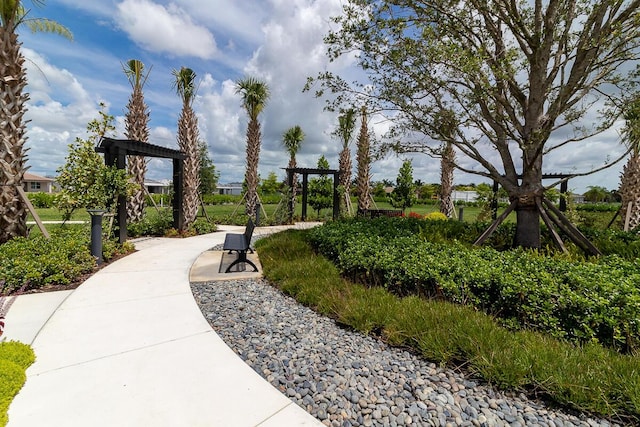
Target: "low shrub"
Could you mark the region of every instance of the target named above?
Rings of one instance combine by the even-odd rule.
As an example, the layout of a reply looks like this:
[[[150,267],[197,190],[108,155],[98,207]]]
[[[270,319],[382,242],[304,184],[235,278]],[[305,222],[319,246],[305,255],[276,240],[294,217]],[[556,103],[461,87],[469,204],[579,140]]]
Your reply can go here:
[[[5,283],[0,293],[8,294],[20,288],[23,284],[28,282],[28,289],[34,289],[50,284],[68,284],[81,275],[91,271],[95,265],[95,260],[90,253],[89,235],[86,230],[67,229],[57,231],[51,234],[51,239],[46,239],[41,235],[30,238],[19,237],[0,245],[0,283],[3,279]]]
[[[22,387],[26,380],[25,370],[35,361],[35,356],[32,349],[27,345],[18,342],[10,341],[8,342],[0,342],[0,426],[5,426],[8,421],[7,412],[10,404],[19,391]]]
[[[616,212],[620,207],[620,203],[580,203],[575,205],[576,210],[586,212]]]
[[[217,231],[217,227],[215,223],[209,221],[205,218],[199,217],[191,224],[189,228],[193,230],[196,235],[208,234]]]
[[[173,194],[165,194],[154,193],[145,195],[145,202],[146,206],[153,206],[164,207],[171,206]]]
[[[39,208],[52,208],[54,204],[55,195],[53,193],[35,192],[27,193],[28,198],[34,207]]]
[[[236,195],[207,194],[202,196],[203,202],[206,205],[211,205],[232,204],[238,204],[240,201],[242,196]]]
[[[129,237],[150,236],[164,236],[168,230],[172,228],[173,222],[173,214],[171,209],[163,209],[159,211],[149,211],[140,221],[128,223],[127,226],[127,233]]]
[[[446,220],[448,219],[446,215],[440,212],[432,212],[430,213],[425,215],[424,218],[424,219],[431,220]]]
[[[102,251],[103,259],[107,262],[119,256],[128,254],[134,251],[136,247],[130,242],[125,242],[121,244],[117,241],[113,239],[104,239],[102,242]]]
[[[331,223],[313,229],[309,234],[312,245],[322,254],[333,260],[344,275],[352,280],[368,285],[382,286],[399,295],[415,294],[470,305],[503,319],[503,323],[511,328],[539,330],[558,338],[584,343],[596,340],[602,344],[624,351],[633,351],[640,348],[640,260],[628,261],[613,255],[590,261],[575,261],[570,257],[550,257],[526,250],[497,251],[488,247],[472,248],[468,245],[449,240],[449,234],[456,234],[456,228],[443,227],[434,240],[433,224],[424,225],[420,233],[408,233],[410,219],[396,220],[397,227],[379,227],[386,222],[357,220]],[[445,225],[444,221],[432,221]]]

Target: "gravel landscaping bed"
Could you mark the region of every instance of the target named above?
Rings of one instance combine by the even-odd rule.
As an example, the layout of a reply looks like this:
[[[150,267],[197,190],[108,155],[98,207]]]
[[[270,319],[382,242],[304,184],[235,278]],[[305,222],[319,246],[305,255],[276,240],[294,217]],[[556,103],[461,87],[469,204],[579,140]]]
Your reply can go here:
[[[339,427],[358,426],[537,426],[603,426],[616,425],[603,420],[571,414],[547,407],[522,395],[499,392],[459,372],[440,367],[402,349],[390,347],[381,341],[340,327],[332,320],[319,315],[286,296],[262,279],[191,284],[192,292],[203,314],[216,332],[243,360],[275,387],[326,425]]]

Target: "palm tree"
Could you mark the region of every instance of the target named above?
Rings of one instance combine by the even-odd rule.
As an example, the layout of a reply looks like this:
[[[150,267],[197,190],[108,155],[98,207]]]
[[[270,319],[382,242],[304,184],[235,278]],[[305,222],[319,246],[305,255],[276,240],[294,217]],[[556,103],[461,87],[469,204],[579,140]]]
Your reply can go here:
[[[342,149],[339,155],[340,185],[344,192],[344,197],[341,204],[346,212],[351,213],[350,192],[350,187],[352,171],[351,154],[349,146],[352,141],[355,127],[356,113],[354,109],[347,109],[338,117],[339,125],[334,134],[340,139],[342,145]]]
[[[269,89],[266,83],[255,78],[249,77],[236,82],[236,93],[242,94],[242,104],[246,111],[249,117],[249,121],[246,135],[247,139],[246,152],[246,167],[245,180],[247,187],[245,206],[246,214],[255,219],[256,215],[256,208],[258,199],[257,188],[259,179],[258,172],[258,168],[261,139],[261,127],[258,121],[258,116],[263,110],[269,97]]]
[[[369,208],[371,199],[370,192],[370,143],[367,122],[366,110],[363,106],[361,113],[361,126],[357,143],[357,179],[358,201],[358,212],[363,212]]]
[[[184,226],[187,227],[194,222],[197,216],[199,205],[200,165],[199,144],[199,134],[197,117],[192,107],[196,90],[195,82],[196,76],[195,72],[189,68],[183,67],[179,70],[173,70],[172,73],[175,78],[174,87],[184,103],[178,122],[178,132],[177,137],[180,150],[187,155],[184,161],[183,182],[183,204]]]
[[[305,135],[300,126],[296,125],[286,131],[283,135],[283,144],[290,156],[290,159],[288,164],[288,168],[297,168],[296,155],[304,139]],[[292,184],[290,190],[291,191],[288,209],[290,223],[293,219],[293,213],[295,208],[295,204],[297,191],[297,174],[293,174],[292,179]]]
[[[68,29],[53,21],[45,19],[27,19],[27,11],[19,0],[5,0],[0,3],[0,77],[0,94],[1,98],[0,111],[0,174],[0,244],[15,237],[27,235],[27,208],[19,193],[18,187],[22,186],[26,169],[26,150],[24,146],[27,139],[24,117],[26,110],[25,104],[30,96],[24,92],[27,85],[26,71],[24,67],[24,58],[21,52],[21,43],[18,38],[17,29],[24,22],[33,32],[47,32],[56,33],[72,40],[72,36]],[[44,0],[34,1],[34,5],[44,4]]]
[[[640,225],[640,97],[630,104],[624,113],[624,118],[626,122],[622,132],[623,140],[630,150],[630,156],[626,164],[623,168],[619,190],[622,199],[621,204],[621,211],[623,223],[630,230],[634,229]]]
[[[127,112],[125,116],[125,134],[128,139],[147,143],[149,136],[149,126],[148,128],[149,116],[148,108],[145,103],[142,89],[148,76],[148,72],[143,75],[144,65],[141,61],[134,59],[130,59],[123,68],[133,90],[127,105]],[[147,168],[145,159],[141,156],[128,156],[128,173],[133,179],[137,187],[136,191],[127,201],[127,222],[139,221],[143,217],[145,205],[145,200],[144,181]]]

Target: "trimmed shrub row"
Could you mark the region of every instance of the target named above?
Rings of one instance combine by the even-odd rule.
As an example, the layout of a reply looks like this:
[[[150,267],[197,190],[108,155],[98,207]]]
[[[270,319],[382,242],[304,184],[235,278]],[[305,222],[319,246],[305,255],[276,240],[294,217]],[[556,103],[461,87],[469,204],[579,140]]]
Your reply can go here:
[[[52,233],[51,238],[47,239],[41,235],[30,238],[16,238],[0,246],[0,281],[5,281],[0,293],[7,294],[19,289],[28,282],[28,289],[38,288],[50,284],[68,284],[81,275],[91,271],[97,263],[90,253],[90,248],[87,230],[79,230],[69,229]]]
[[[581,343],[596,341],[624,352],[635,351],[640,347],[640,260],[629,261],[613,255],[590,261],[576,261],[569,258],[544,256],[532,251],[516,250],[501,252],[488,247],[474,248],[455,241],[448,242],[428,241],[426,230],[437,226],[426,221],[421,232],[411,234],[408,219],[395,219],[365,221],[359,220],[335,222],[313,229],[309,234],[312,245],[321,253],[334,261],[343,274],[355,281],[369,285],[382,286],[399,295],[415,294],[471,305],[501,319],[504,325],[514,329],[528,329],[542,331],[554,337]],[[452,228],[442,227],[439,239],[445,238]],[[443,220],[430,222],[443,225]],[[390,226],[393,221],[398,227]]]

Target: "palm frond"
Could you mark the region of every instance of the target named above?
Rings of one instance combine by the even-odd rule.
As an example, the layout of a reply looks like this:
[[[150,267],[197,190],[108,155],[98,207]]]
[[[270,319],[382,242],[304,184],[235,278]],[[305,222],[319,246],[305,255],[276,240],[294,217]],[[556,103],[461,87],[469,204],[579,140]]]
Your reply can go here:
[[[50,19],[44,18],[25,19],[24,22],[29,28],[34,33],[38,32],[51,33],[59,35],[64,37],[69,40],[73,40],[73,36],[71,32],[68,28],[57,22]]]
[[[150,68],[145,75],[144,70],[145,67],[143,62],[139,60],[135,59],[129,59],[126,63],[122,65],[123,70],[133,88],[137,87],[142,88],[144,85],[150,73]]]
[[[295,157],[296,153],[299,151],[301,144],[304,139],[305,135],[300,126],[296,125],[286,131],[283,135],[283,144],[285,148],[291,157]]]
[[[265,82],[253,77],[250,77],[236,81],[236,93],[242,94],[242,103],[251,119],[256,119],[263,110],[270,95],[270,92],[268,86]]]
[[[190,68],[182,66],[180,70],[173,69],[172,74],[175,78],[173,85],[173,87],[186,105],[190,105],[195,95],[196,89],[195,83],[196,73]]]

